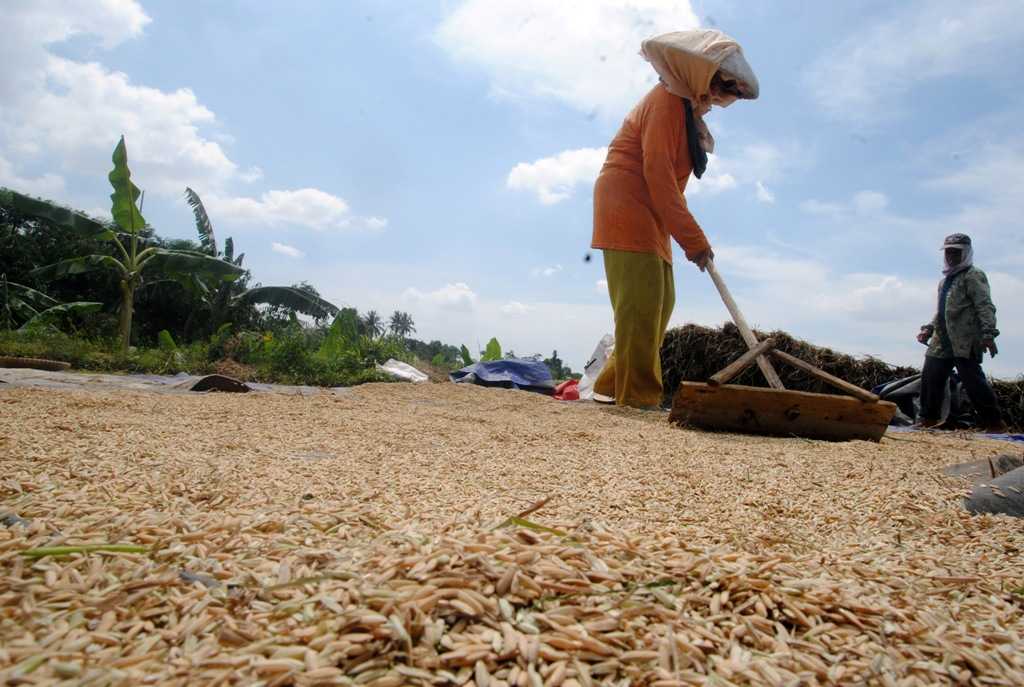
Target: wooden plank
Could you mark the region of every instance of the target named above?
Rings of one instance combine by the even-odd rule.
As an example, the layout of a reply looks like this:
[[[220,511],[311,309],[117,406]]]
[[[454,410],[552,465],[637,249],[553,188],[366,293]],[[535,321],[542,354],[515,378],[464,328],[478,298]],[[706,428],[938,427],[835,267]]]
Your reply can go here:
[[[733,320],[749,348],[757,346],[757,340],[716,268],[712,259],[707,261],[706,269],[717,289]],[[767,357],[762,355],[757,358],[757,364],[771,387],[777,389],[785,389],[784,385],[776,372]]]
[[[771,354],[780,360],[807,372],[828,384],[844,392],[870,403],[878,402],[880,397],[868,391],[830,374],[802,360],[782,351],[772,350]]]
[[[718,386],[726,383],[732,379],[753,363],[756,358],[768,352],[774,345],[774,340],[770,338],[763,341],[746,352],[725,368],[709,378],[707,383],[711,386]]]
[[[684,426],[752,434],[802,437],[835,441],[859,439],[879,441],[897,409],[895,404],[885,401],[866,403],[851,397],[733,385],[714,387],[699,383],[682,382],[674,398],[670,421]]]

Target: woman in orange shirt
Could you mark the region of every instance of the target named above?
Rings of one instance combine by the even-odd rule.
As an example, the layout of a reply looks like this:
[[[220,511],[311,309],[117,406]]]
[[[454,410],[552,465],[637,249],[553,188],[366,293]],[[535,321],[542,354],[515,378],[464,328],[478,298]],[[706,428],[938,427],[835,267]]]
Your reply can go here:
[[[616,404],[649,409],[659,408],[663,396],[660,349],[674,305],[675,295],[670,237],[680,245],[688,259],[702,270],[714,255],[705,234],[687,208],[684,192],[691,173],[700,178],[714,143],[702,119],[714,103],[724,107],[741,97],[757,97],[757,84],[736,43],[718,31],[693,31],[666,35],[644,42],[643,53],[661,75],[661,80],[629,114],[611,144],[594,188],[594,219],[592,247],[603,250],[606,275],[615,321],[615,349],[595,383],[594,393],[615,399]],[[735,77],[733,71],[748,75],[744,81]],[[726,72],[723,61],[735,68]]]

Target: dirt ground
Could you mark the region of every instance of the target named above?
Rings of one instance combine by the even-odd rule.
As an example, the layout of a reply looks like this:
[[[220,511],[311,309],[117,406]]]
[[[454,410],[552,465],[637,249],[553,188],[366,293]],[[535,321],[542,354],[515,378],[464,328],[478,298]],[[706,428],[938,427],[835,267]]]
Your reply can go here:
[[[967,515],[959,501],[967,483],[942,475],[941,467],[1021,449],[963,436],[900,433],[875,442],[834,443],[695,432],[670,426],[666,415],[559,402],[534,394],[449,384],[363,386],[342,394],[172,394],[0,388],[0,513],[9,516],[0,530],[0,679],[17,682],[231,684],[702,684],[719,679],[722,684],[1024,684],[1024,529],[1018,519]],[[147,552],[26,557],[25,549],[89,543],[143,545]],[[494,527],[547,498],[525,525]]]

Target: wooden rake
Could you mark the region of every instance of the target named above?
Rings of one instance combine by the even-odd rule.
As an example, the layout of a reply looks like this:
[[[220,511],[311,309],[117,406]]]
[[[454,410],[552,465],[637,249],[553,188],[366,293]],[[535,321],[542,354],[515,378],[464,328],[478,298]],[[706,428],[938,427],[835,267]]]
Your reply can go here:
[[[774,349],[775,341],[771,338],[758,342],[713,262],[709,261],[705,267],[749,350],[725,368],[709,378],[707,383],[682,382],[674,398],[670,421],[683,425],[716,430],[833,440],[865,439],[879,441],[896,411],[896,405],[787,353]],[[848,395],[844,396],[786,390],[770,359],[783,362],[806,372]],[[726,384],[756,361],[771,388],[752,387]]]

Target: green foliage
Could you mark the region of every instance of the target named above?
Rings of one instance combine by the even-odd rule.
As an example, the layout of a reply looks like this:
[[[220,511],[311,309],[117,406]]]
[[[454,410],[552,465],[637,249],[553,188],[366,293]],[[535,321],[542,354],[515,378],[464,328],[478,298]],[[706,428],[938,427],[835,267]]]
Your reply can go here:
[[[433,340],[428,343],[414,339],[408,338],[403,343],[414,358],[424,361],[440,361],[436,363],[432,362],[435,366],[449,369],[461,366],[461,358],[460,351],[457,347],[445,344],[439,340]]]
[[[35,218],[49,224],[66,227],[79,236],[97,239],[106,239],[113,236],[111,229],[104,223],[75,210],[70,209],[51,202],[25,195],[7,188],[0,187],[0,205],[21,216]]]
[[[124,136],[122,136],[114,151],[112,158],[114,166],[108,175],[108,179],[114,191],[111,195],[112,207],[112,216],[116,224],[124,231],[134,236],[147,224],[137,205],[141,195],[141,191],[131,180],[131,175],[128,165],[127,151]]]
[[[319,296],[314,290],[295,287],[268,286],[250,289],[240,294],[232,300],[237,303],[256,304],[265,304],[305,314],[310,316],[317,320],[321,320],[338,313],[339,308]]]
[[[96,302],[83,302],[61,303],[42,292],[24,285],[7,281],[5,274],[0,274],[0,329],[52,327],[72,321],[72,316],[80,317],[99,310],[103,304]]]
[[[367,335],[372,338],[382,335],[384,331],[384,325],[383,321],[375,310],[371,310],[366,312],[362,319],[363,328]]]
[[[491,338],[482,354],[481,362],[501,360],[502,358],[502,350],[500,344],[496,338]]]
[[[89,313],[97,312],[102,308],[102,304],[97,302],[73,302],[55,305],[44,310],[35,315],[21,326],[21,329],[30,329],[40,327],[57,328],[59,324],[71,321],[73,317],[81,317]]]
[[[169,374],[184,372],[195,374],[206,374],[214,371],[213,365],[207,360],[207,345],[201,342],[179,347],[171,356],[156,348],[133,348],[126,354],[120,353],[116,338],[89,338],[79,335],[68,335],[51,328],[38,328],[28,330],[0,331],[0,355],[43,358],[69,362],[76,369],[110,372]]]
[[[166,330],[161,330],[158,335],[158,347],[161,352],[170,353],[177,350],[177,346],[170,332]]]
[[[471,356],[469,349],[463,344],[460,349],[460,354],[464,365],[467,366],[474,364],[474,361]]]
[[[355,308],[344,308],[339,313],[330,327],[326,336],[318,351],[318,355],[325,359],[339,358],[358,344],[360,336],[360,319]]]
[[[243,271],[240,267],[205,254],[182,250],[168,250],[155,245],[139,251],[139,241],[148,239],[146,224],[137,205],[142,193],[131,180],[125,143],[123,135],[111,156],[114,166],[108,177],[114,192],[111,196],[113,217],[116,223],[129,236],[128,247],[123,244],[115,233],[107,232],[101,237],[113,241],[119,252],[116,258],[109,255],[95,254],[71,258],[34,270],[33,274],[40,279],[52,279],[104,269],[114,272],[118,275],[118,288],[120,292],[119,329],[122,353],[127,353],[131,337],[135,292],[142,283],[144,269],[149,268],[146,272],[162,271],[168,278],[194,280],[196,276],[225,281],[237,278]],[[37,209],[42,219],[52,219],[56,211],[44,208]],[[11,195],[6,193],[1,200]]]
[[[388,327],[392,335],[401,338],[405,338],[416,331],[412,317],[408,313],[396,310],[389,319]]]
[[[548,367],[551,372],[553,378],[557,381],[565,380],[573,378],[580,378],[581,375],[574,373],[569,366],[564,365],[563,361],[558,356],[557,350],[554,350],[551,358],[544,359],[543,361]]]
[[[196,226],[200,239],[200,245],[205,253],[218,258],[219,255],[212,223],[198,194],[190,188],[186,187],[185,191],[186,199],[193,211]],[[233,253],[233,244],[230,251]],[[228,260],[233,261],[229,256]]]

